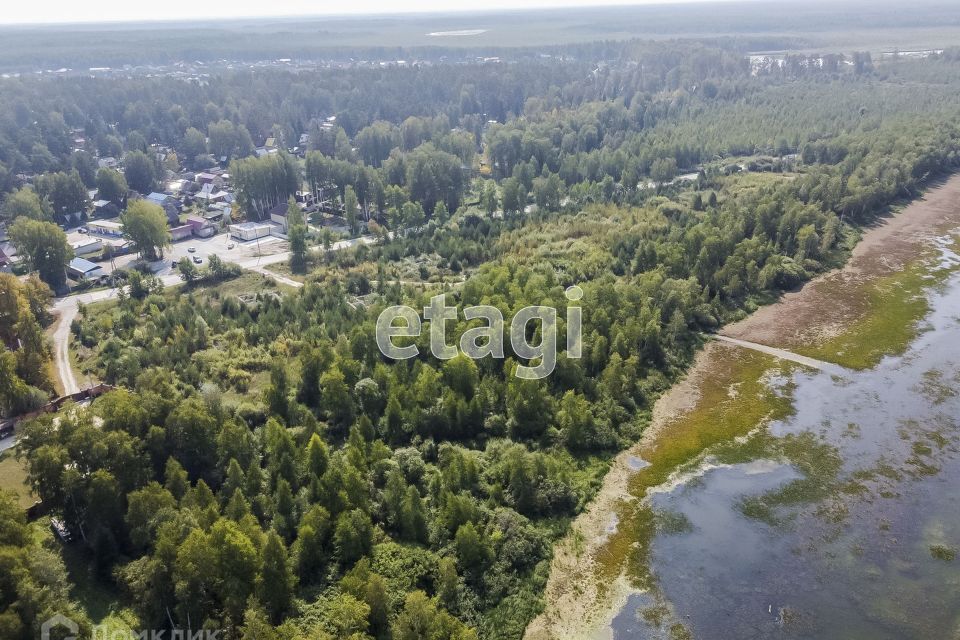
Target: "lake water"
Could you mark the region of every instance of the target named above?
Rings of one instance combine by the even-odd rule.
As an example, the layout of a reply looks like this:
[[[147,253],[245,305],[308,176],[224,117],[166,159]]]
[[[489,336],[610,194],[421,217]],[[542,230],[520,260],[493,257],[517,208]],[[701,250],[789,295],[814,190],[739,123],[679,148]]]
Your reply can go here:
[[[670,626],[681,622],[696,638],[721,640],[762,638],[870,640],[960,639],[960,557],[952,557],[960,548],[960,282],[955,278],[930,295],[931,311],[922,323],[919,336],[902,356],[885,358],[875,369],[836,376],[803,370],[790,374],[795,415],[765,427],[770,445],[731,464],[709,458],[691,479],[651,497],[654,509],[671,515],[677,525],[655,535],[649,560],[662,596],[655,600],[650,594],[633,594],[611,624],[614,639],[671,638]],[[796,458],[764,454],[782,443],[793,443],[785,449],[802,452]],[[665,618],[648,614],[655,605],[668,610]]]

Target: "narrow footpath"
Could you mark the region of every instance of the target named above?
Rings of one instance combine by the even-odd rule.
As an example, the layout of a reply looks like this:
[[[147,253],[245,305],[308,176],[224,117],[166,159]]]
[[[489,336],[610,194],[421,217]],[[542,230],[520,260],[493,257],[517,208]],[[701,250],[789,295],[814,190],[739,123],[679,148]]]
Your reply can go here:
[[[842,376],[849,371],[842,366],[808,357],[786,350],[740,339],[730,337],[720,334],[714,334],[710,338],[767,354],[783,360],[791,361],[833,375]]]

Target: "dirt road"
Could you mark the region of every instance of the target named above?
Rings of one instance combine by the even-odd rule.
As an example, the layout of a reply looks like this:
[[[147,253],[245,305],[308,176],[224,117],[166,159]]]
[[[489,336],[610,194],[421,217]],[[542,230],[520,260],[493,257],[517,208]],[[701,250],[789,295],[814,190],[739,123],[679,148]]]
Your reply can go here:
[[[64,396],[81,391],[70,361],[69,345],[71,324],[78,314],[79,306],[115,298],[119,290],[114,288],[63,297],[55,300],[52,311],[57,317],[57,321],[52,337],[54,353],[54,361]],[[179,276],[169,275],[159,279],[166,286],[172,286],[183,282]]]
[[[78,312],[78,306],[74,303],[59,310],[56,327],[53,334],[55,363],[62,390],[62,395],[70,395],[80,391],[70,362],[69,351],[69,339],[71,325]]]

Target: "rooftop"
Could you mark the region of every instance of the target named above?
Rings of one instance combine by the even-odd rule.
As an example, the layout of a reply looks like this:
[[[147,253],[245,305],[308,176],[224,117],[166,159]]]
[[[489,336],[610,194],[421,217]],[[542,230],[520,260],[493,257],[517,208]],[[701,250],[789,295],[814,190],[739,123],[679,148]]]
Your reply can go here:
[[[69,266],[73,270],[85,273],[101,268],[101,266],[83,258],[77,257],[70,261]]]
[[[272,229],[273,225],[263,222],[244,222],[241,223],[230,225],[230,227],[240,230],[253,230],[268,227]]]
[[[98,227],[108,229],[122,229],[122,224],[119,222],[108,220],[91,221],[88,226],[94,227]]]

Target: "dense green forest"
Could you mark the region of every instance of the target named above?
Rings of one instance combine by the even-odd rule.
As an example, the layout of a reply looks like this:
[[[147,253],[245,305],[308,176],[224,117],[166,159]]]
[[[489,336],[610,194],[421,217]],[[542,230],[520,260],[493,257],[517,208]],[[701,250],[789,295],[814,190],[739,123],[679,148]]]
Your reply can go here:
[[[535,57],[505,65],[439,64],[417,68],[229,72],[199,84],[172,78],[4,79],[0,102],[0,170],[6,219],[40,222],[86,201],[85,187],[111,188],[118,178],[95,170],[95,155],[125,158],[128,186],[149,190],[170,166],[148,156],[152,144],[171,147],[179,164],[198,170],[226,156],[244,216],[254,220],[304,186],[334,189],[357,233],[361,209],[379,242],[333,253],[328,238],[306,236],[292,265],[307,284],[294,292],[252,273],[165,289],[155,278],[134,274],[117,300],[83,308],[71,329],[85,368],[118,388],[83,408],[41,417],[21,427],[19,451],[35,495],[77,532],[79,548],[126,623],[137,628],[224,629],[225,638],[518,638],[539,609],[553,545],[596,490],[612,455],[643,432],[654,401],[688,366],[705,334],[846,259],[859,227],[960,164],[960,53],[950,50],[923,60],[873,61],[869,54],[792,59],[758,68],[734,49],[690,43],[597,45],[604,59],[547,60]],[[569,285],[583,288],[583,355],[577,360],[560,356],[553,376],[535,382],[512,375],[520,357],[436,360],[423,342],[417,359],[393,363],[379,353],[373,331],[381,308],[401,303],[422,307],[440,290],[457,306],[494,304],[508,319],[525,305],[542,304],[560,309],[562,335]],[[65,568],[21,546],[32,532],[18,515],[0,530],[0,552],[10,569],[0,588],[2,637],[29,638],[50,610],[81,611],[65,585]],[[11,409],[50,386],[34,361],[49,354],[24,338],[41,331],[50,294],[41,281],[0,280],[4,379],[23,383],[0,393]],[[271,136],[290,149],[308,132],[306,153],[250,157]],[[459,314],[449,336],[473,326]],[[77,134],[89,148],[72,151]]]

